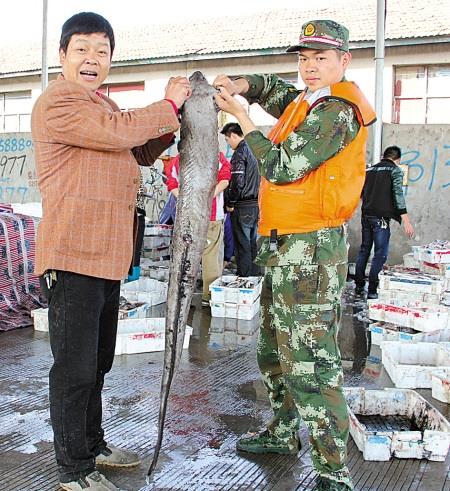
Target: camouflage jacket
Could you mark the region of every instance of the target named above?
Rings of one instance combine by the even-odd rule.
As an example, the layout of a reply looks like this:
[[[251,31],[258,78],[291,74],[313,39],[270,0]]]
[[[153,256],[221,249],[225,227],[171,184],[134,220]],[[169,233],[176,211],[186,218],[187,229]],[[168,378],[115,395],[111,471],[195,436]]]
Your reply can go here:
[[[281,145],[275,145],[258,130],[252,131],[245,136],[245,140],[258,160],[260,173],[264,178],[276,184],[290,183],[302,178],[345,148],[356,136],[359,130],[359,124],[354,111],[350,104],[338,99],[327,99],[314,107],[300,126]],[[270,266],[311,262],[315,258],[320,261],[325,260],[315,247],[309,247],[310,242],[320,245],[324,242],[321,237],[322,230],[303,234],[291,234],[280,237],[277,252],[270,252],[267,238],[263,239],[258,258],[259,263]],[[245,77],[249,84],[249,91],[245,96],[250,103],[258,102],[271,116],[279,118],[289,103],[297,97],[301,91],[274,75],[253,75]],[[325,243],[340,243],[342,235],[342,227],[327,230]],[[326,88],[307,95],[306,98],[311,105],[318,99],[330,93]],[[331,259],[338,262],[346,260],[346,247],[341,252],[337,252],[339,259],[334,252],[325,261]]]

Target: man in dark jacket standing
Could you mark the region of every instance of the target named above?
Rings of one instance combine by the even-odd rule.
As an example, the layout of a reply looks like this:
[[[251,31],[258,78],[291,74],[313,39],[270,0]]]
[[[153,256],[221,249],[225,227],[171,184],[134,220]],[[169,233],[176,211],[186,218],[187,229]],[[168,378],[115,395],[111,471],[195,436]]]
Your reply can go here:
[[[257,228],[259,215],[258,202],[258,195],[260,178],[257,161],[244,140],[242,129],[238,123],[227,123],[221,131],[226,141],[234,151],[231,161],[231,181],[225,197],[226,209],[230,212],[235,246],[235,256],[237,267],[237,275],[243,277],[259,275],[261,270],[254,262],[257,252],[256,248]]]
[[[368,298],[377,298],[378,275],[387,259],[390,235],[390,218],[403,223],[405,234],[410,238],[414,235],[414,230],[408,216],[402,187],[403,183],[403,175],[401,170],[398,166],[401,158],[401,149],[395,145],[385,149],[381,162],[367,169],[365,182],[362,194],[362,243],[357,260],[355,273],[356,295],[364,292],[366,266],[373,244],[375,245],[369,276]]]

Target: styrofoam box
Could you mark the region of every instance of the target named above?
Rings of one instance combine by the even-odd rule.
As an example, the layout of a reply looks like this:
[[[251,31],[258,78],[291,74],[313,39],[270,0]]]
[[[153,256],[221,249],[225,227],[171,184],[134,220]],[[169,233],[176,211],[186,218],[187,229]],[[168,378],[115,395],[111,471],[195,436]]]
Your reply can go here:
[[[450,368],[446,368],[444,369],[440,369],[433,371],[431,375],[432,383],[432,397],[440,401],[450,404]]]
[[[173,227],[172,225],[158,224],[154,223],[146,223],[145,226],[144,232],[144,236],[170,236],[172,235]]]
[[[155,280],[151,278],[144,277],[134,281],[126,283],[121,286],[121,295],[130,301],[137,301],[146,302],[149,306],[164,303],[167,298],[168,285],[163,282]]]
[[[390,323],[380,322],[370,323],[369,329],[371,332],[371,344],[380,345],[384,341],[422,342],[427,342],[434,343],[446,341],[450,341],[450,329],[445,329],[428,332],[423,332],[411,330],[413,332],[406,332],[401,329],[411,329],[403,326],[397,326]]]
[[[423,273],[415,273],[411,272],[407,273],[400,273],[389,271],[384,271],[379,274],[379,290],[395,290],[410,291],[424,293],[441,294],[445,289],[446,282],[441,277],[430,275]]]
[[[437,368],[441,368],[450,367],[450,352],[445,349],[438,343],[426,343],[422,342],[414,343],[406,343],[395,341],[389,341],[381,343],[382,357],[382,362],[386,370],[396,387],[401,388],[431,388],[431,373]]]
[[[343,388],[349,409],[350,432],[359,450],[362,451],[364,460],[373,461],[388,461],[391,457],[425,459],[436,461],[445,461],[450,444],[450,424],[441,413],[416,392],[411,390],[386,388],[382,390],[368,390],[362,387]],[[357,415],[405,416],[412,420],[423,422],[424,427],[417,431],[369,431],[358,419]]]
[[[430,263],[441,263],[446,264],[450,263],[450,249],[431,249],[423,248],[420,252],[420,260]]]
[[[209,289],[211,293],[211,301],[215,303],[224,303],[247,304],[252,305],[260,295],[262,286],[262,277],[248,277],[247,279],[255,284],[255,288],[237,288],[227,287],[226,285],[236,280],[239,277],[231,275],[226,275],[219,278],[210,284]]]
[[[221,317],[234,318],[248,320],[252,319],[260,310],[260,301],[259,296],[253,304],[245,304],[229,303],[210,301],[211,311],[211,317]]]
[[[115,355],[126,354],[131,354],[147,352],[161,351],[165,351],[165,318],[147,318],[145,319],[134,319],[120,320],[118,326],[117,337],[116,342]],[[186,330],[183,345],[183,349],[188,348],[190,337],[192,333],[192,327],[186,325]]]
[[[31,310],[31,317],[33,318],[34,330],[38,331],[47,332],[48,332],[49,328],[48,327],[48,308],[39,308],[41,309],[37,309]]]

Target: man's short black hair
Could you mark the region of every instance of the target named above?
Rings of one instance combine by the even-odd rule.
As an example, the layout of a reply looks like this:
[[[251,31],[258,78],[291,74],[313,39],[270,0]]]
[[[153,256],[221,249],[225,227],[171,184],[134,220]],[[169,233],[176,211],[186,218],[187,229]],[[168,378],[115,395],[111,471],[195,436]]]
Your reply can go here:
[[[397,160],[401,158],[401,149],[397,146],[389,146],[391,147],[387,147],[384,151],[383,156],[384,159],[388,159],[393,161]]]
[[[235,123],[231,122],[233,123],[227,123],[223,128],[220,133],[223,134],[227,136],[228,137],[233,133],[239,135],[237,136],[243,137],[243,132],[239,124]]]
[[[109,38],[111,50],[111,57],[113,53],[115,45],[114,33],[111,25],[105,18],[98,14],[91,12],[82,12],[72,16],[63,24],[60,41],[60,48],[65,54],[67,51],[67,47],[73,34],[81,34],[104,33]]]

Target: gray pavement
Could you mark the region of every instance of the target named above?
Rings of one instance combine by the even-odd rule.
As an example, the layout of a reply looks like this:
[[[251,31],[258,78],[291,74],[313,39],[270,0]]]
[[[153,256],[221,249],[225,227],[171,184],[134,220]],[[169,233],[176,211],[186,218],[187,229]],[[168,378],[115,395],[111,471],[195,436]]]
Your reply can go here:
[[[193,328],[189,349],[184,351],[181,366],[172,390],[162,451],[157,469],[150,484],[146,485],[145,478],[156,437],[162,353],[153,353],[118,356],[105,384],[105,428],[108,441],[134,449],[143,456],[143,464],[135,469],[103,472],[120,487],[129,491],[172,490],[200,491],[263,490],[284,491],[313,489],[315,476],[308,452],[307,433],[302,429],[303,450],[296,456],[248,456],[235,453],[235,442],[242,433],[262,429],[271,415],[265,391],[259,378],[255,355],[258,322],[211,318],[207,308],[201,307],[200,296],[195,294],[190,314],[190,324]],[[51,361],[48,334],[26,329],[0,333],[1,366],[0,373],[0,491],[46,491],[58,489],[48,411],[47,376]],[[349,445],[349,465],[357,490],[372,491],[450,491],[449,460],[441,463],[410,459],[392,459],[388,462],[365,462],[351,439]],[[346,306],[339,339],[347,385],[373,388],[393,386],[381,364],[381,353],[377,346],[371,346],[364,315],[364,303],[354,299],[350,288],[345,296]],[[431,391],[423,389],[422,394],[449,419],[450,407],[431,398]],[[163,305],[154,309],[154,316],[163,316]]]

